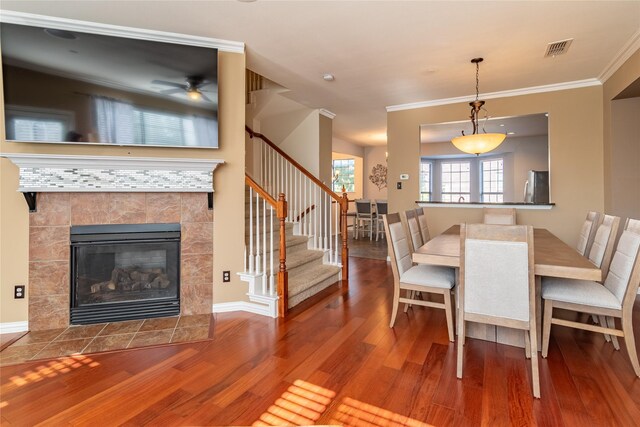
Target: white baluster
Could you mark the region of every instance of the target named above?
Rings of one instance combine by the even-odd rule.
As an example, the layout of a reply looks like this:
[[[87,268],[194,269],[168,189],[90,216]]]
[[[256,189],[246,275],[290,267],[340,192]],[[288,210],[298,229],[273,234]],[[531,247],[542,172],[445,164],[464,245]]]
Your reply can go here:
[[[314,203],[313,220],[313,233],[314,237],[313,242],[313,248],[316,249],[318,248],[318,229],[317,216],[319,207],[318,202],[318,187],[314,186],[313,196],[314,200],[313,205]]]
[[[266,199],[262,199],[263,209],[263,213],[262,217],[263,221],[263,267],[262,274],[263,272],[262,285],[262,294],[266,296],[267,277],[266,273],[267,259],[266,253],[267,247],[267,241],[266,232],[267,234],[266,220],[267,214],[266,209],[267,205],[266,203]]]
[[[252,274],[254,270],[254,253],[253,230],[253,203],[252,205],[253,197],[253,189],[251,186],[249,189],[250,196],[249,197],[249,223],[250,233],[249,240],[250,238],[249,249],[249,273]]]
[[[339,217],[339,211],[337,203],[336,202],[334,210],[335,214],[335,247],[334,245],[335,251],[334,262],[337,263],[338,261],[339,246],[338,244],[339,228],[340,224]]]
[[[329,222],[328,233],[328,238],[329,246],[328,244],[329,254],[329,263],[333,262],[332,261],[332,241],[331,237],[332,225],[331,204],[331,200],[328,196],[330,196],[327,194],[327,200],[328,206],[326,207],[328,215]]]
[[[270,265],[269,288],[269,295],[274,295],[274,256],[273,258],[274,251],[274,229],[273,214],[274,208],[273,210],[273,206],[270,210],[271,229],[270,238]],[[279,220],[277,224],[279,225]],[[278,228],[279,231],[279,226]]]
[[[261,259],[260,248],[260,219],[259,198],[257,194],[255,199],[256,203],[256,264],[255,268],[256,272],[256,275],[260,274]]]

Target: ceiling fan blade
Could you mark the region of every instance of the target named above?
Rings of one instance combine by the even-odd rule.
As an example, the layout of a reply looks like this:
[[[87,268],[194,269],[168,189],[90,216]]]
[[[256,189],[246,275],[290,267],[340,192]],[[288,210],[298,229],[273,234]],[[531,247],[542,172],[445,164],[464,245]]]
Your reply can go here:
[[[180,88],[177,88],[173,89],[168,89],[158,92],[164,94],[169,95],[177,93],[183,93],[184,91],[184,89]]]
[[[168,81],[158,80],[154,80],[150,83],[152,84],[161,85],[179,88],[184,89],[186,89],[186,85],[178,83]]]
[[[207,102],[213,103],[214,101],[207,96],[203,93],[201,91],[201,98]]]

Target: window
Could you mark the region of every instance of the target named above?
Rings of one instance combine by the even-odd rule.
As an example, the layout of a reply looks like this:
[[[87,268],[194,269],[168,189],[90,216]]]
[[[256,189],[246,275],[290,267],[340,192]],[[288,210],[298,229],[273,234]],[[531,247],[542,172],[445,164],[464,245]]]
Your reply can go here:
[[[67,133],[72,127],[74,120],[73,114],[62,110],[46,109],[41,108],[6,105],[7,127],[7,139],[21,141],[54,142],[60,142],[69,140]]]
[[[336,159],[332,161],[333,191],[335,192],[342,193],[343,185],[346,192],[355,192],[355,159]]]
[[[441,165],[442,201],[445,202],[470,202],[470,162],[443,162]]]
[[[504,179],[503,159],[492,159],[490,160],[481,161],[481,199],[483,202],[498,203],[503,203]]]
[[[420,201],[431,201],[431,186],[432,178],[431,180],[432,168],[432,163],[424,161],[420,163]]]

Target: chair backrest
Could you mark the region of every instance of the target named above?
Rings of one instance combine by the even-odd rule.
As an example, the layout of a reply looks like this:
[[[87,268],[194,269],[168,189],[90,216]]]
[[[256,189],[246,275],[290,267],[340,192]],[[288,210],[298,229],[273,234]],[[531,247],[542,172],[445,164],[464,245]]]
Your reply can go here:
[[[401,218],[405,224],[407,231],[406,231],[409,237],[410,249],[412,253],[421,246],[423,245],[421,233],[416,214],[414,210],[408,210],[401,213]]]
[[[593,240],[598,226],[602,220],[602,215],[594,211],[590,211],[582,225],[576,247],[577,251],[582,255],[589,254]]]
[[[483,208],[483,224],[504,225],[516,225],[516,208]]]
[[[391,262],[395,283],[398,284],[402,274],[412,267],[411,253],[405,229],[398,213],[391,213],[383,216],[385,231],[387,238],[388,252]]]
[[[370,216],[372,212],[371,211],[371,204],[370,200],[360,199],[355,201],[356,207],[356,212],[359,216],[364,214],[366,216]]]
[[[603,285],[612,292],[621,303],[624,310],[631,310],[633,306],[640,281],[640,220],[628,219],[624,230],[619,240],[607,276]]]
[[[376,211],[377,215],[384,215],[388,213],[387,210],[388,206],[387,201],[377,200],[376,201]]]
[[[598,267],[602,270],[604,278],[606,276],[613,253],[614,242],[616,238],[620,220],[619,217],[604,215],[603,220],[597,228],[589,254],[588,258]]]
[[[423,244],[427,243],[430,239],[430,234],[428,228],[426,217],[423,208],[416,208],[416,213],[421,234]]]
[[[533,249],[533,227],[524,225],[505,226],[476,224],[461,224],[460,298],[465,313],[471,313],[484,317],[487,323],[510,326],[513,322],[535,322],[535,291]]]

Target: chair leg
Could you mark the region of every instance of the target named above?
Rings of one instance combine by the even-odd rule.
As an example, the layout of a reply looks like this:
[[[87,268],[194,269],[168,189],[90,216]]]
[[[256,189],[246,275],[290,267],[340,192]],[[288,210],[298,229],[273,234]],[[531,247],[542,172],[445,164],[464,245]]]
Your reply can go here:
[[[542,357],[546,358],[548,354],[548,349],[549,345],[551,324],[553,308],[553,304],[552,300],[544,300],[544,315],[543,326],[542,349]]]
[[[452,319],[454,327],[454,332],[455,330],[457,334],[457,323],[458,317],[457,312],[457,308],[455,296],[455,292],[452,290],[450,293],[449,297],[451,301],[452,307]]]
[[[530,336],[528,332],[528,330],[524,332],[525,350],[525,357],[530,360],[531,356]]]
[[[463,355],[465,331],[465,327],[464,323],[465,323],[463,314],[459,312],[458,325],[458,334],[457,357],[457,378],[461,379],[463,374]]]
[[[449,339],[451,343],[455,341],[452,312],[452,304],[451,299],[449,295],[448,296],[449,292],[445,292],[443,295],[445,308],[445,312],[448,331]]]
[[[397,314],[399,303],[400,290],[398,285],[395,285],[394,288],[393,302],[391,318],[390,323],[390,327],[391,329],[394,325]]]
[[[603,324],[604,327],[605,325],[611,329],[615,329],[615,319],[611,316],[606,316],[606,324]],[[620,347],[617,336],[611,334],[610,338],[612,342],[615,349],[619,351]]]
[[[603,327],[607,327],[608,322],[607,321],[606,317],[603,315],[597,316],[593,315],[593,320],[598,319],[596,323],[602,326]],[[608,334],[604,333],[604,337],[607,342],[611,342],[612,337]]]
[[[406,291],[408,299],[414,299],[415,295],[415,291],[412,290],[408,290]],[[409,307],[411,307],[411,304],[409,303],[405,303],[404,312],[405,313],[407,313]]]
[[[536,398],[540,398],[540,393],[539,370],[538,364],[537,345],[537,334],[536,327],[534,321],[531,330],[529,331],[532,369],[533,396]]]
[[[640,378],[640,364],[638,360],[637,350],[636,348],[632,321],[631,317],[631,313],[626,317],[623,312],[622,321],[622,326],[624,337],[624,339],[632,366],[636,375]]]

